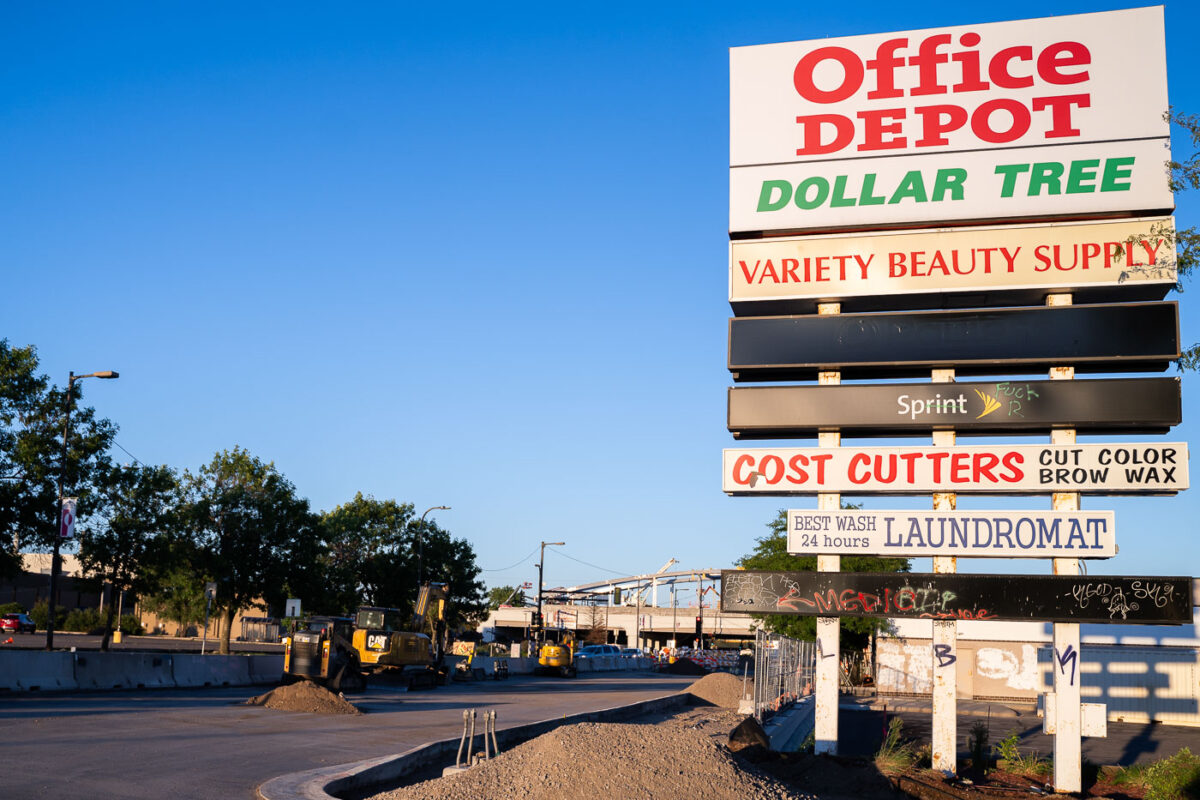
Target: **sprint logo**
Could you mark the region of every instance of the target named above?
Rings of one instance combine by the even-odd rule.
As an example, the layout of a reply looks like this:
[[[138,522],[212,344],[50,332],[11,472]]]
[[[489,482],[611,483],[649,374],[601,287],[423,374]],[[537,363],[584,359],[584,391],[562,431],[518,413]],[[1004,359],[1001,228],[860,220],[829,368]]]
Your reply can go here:
[[[932,399],[924,398],[915,398],[907,394],[897,397],[898,415],[907,416],[912,420],[929,416],[943,417],[949,415],[969,416],[968,397],[964,394],[944,396],[938,392]],[[981,419],[999,410],[1003,404],[998,398],[978,389],[973,389],[982,403],[982,410],[974,419]]]
[[[980,419],[998,410],[1001,406],[1000,401],[994,397],[976,388],[975,392],[983,403],[983,410],[977,415],[976,419]]]

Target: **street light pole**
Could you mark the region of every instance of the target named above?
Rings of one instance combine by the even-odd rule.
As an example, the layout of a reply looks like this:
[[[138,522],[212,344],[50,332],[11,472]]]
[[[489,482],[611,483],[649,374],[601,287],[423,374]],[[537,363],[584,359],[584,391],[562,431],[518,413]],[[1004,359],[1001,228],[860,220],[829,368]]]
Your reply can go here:
[[[450,510],[449,506],[434,506],[426,510],[421,516],[417,530],[418,560],[418,587],[423,584],[423,539],[421,535],[423,531],[426,516],[433,510]]]
[[[566,542],[548,542],[542,541],[540,544],[540,553],[538,566],[539,574],[538,587],[537,618],[537,624],[539,628],[544,628],[544,623],[542,618],[543,588],[544,583],[543,578],[544,552],[547,546],[564,546]]]
[[[57,489],[58,499],[51,565],[47,622],[46,650],[53,650],[53,643],[58,573],[60,568],[60,544],[62,536],[63,510],[68,454],[69,422],[73,404],[73,386],[76,381],[89,377],[104,379],[115,379],[119,377],[119,373],[115,371],[102,371],[78,376],[71,370],[66,393],[62,447]]]

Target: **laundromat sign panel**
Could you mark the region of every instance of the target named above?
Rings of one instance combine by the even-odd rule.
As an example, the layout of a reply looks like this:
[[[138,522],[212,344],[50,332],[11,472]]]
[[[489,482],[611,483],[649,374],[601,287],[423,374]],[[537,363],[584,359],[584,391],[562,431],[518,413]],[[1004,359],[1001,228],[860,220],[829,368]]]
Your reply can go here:
[[[863,495],[898,495],[953,491],[960,493],[1012,495],[1075,492],[1090,494],[1171,494],[1188,488],[1188,449],[1186,443],[1144,443],[1090,444],[1066,445],[1014,445],[1008,446],[783,448],[726,449],[723,453],[723,491],[735,495],[808,495],[827,492]]]
[[[1108,558],[1117,554],[1113,511],[936,511],[788,510],[787,515],[787,551],[794,555],[834,554],[897,557],[949,556],[1023,558],[1067,557],[1072,558]]]
[[[992,227],[906,232],[736,240],[730,246],[729,302],[749,304],[754,301],[832,301],[880,295],[927,294],[946,292],[1006,292],[1032,289],[1059,290],[1099,287],[1143,288],[1148,284],[1161,285],[1163,293],[1177,281],[1173,218],[1166,217],[1123,222],[1047,224],[1019,227]]]
[[[900,155],[1168,137],[1163,7],[1158,7],[730,48],[730,163],[732,167]]]

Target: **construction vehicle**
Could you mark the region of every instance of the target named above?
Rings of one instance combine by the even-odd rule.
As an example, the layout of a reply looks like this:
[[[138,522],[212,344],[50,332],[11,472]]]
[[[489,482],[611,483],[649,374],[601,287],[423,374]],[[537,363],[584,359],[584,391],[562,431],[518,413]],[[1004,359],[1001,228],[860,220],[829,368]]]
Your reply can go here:
[[[405,630],[403,613],[396,608],[361,607],[357,610],[352,645],[358,656],[363,669],[370,673],[387,672],[401,677],[410,689],[430,688],[445,681],[444,655],[440,644],[447,590],[446,584],[426,584],[421,587],[414,613],[413,630]],[[422,631],[428,617],[431,623],[434,639]],[[431,602],[433,614],[429,614]]]
[[[537,674],[556,674],[566,678],[576,677],[575,650],[575,641],[570,632],[564,630],[544,629],[540,632]]]
[[[346,617],[317,616],[310,619],[304,628],[285,638],[284,681],[288,682],[303,679],[314,681],[334,691],[360,691],[366,688],[366,676],[362,669],[359,655],[353,644],[353,621]]]

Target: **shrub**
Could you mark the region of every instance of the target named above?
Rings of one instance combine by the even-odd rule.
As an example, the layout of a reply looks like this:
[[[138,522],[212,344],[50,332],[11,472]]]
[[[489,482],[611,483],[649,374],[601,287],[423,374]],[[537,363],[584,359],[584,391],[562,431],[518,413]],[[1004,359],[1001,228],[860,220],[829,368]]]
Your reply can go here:
[[[139,619],[134,614],[125,614],[120,619],[119,628],[123,635],[140,635],[144,633],[144,629]]]
[[[48,613],[48,603],[44,600],[38,600],[29,612],[37,628],[43,630],[47,629]],[[55,613],[55,626],[56,630],[62,630],[67,616],[67,608],[60,606],[56,606]]]
[[[21,613],[25,612],[25,608],[20,603],[14,602],[0,604],[0,614],[15,613]]]
[[[1188,798],[1200,798],[1200,757],[1192,753],[1189,748],[1184,747],[1173,756],[1156,762],[1145,771],[1144,776],[1146,787],[1146,800],[1184,800]]]
[[[73,609],[68,613],[62,626],[63,631],[88,633],[102,627],[102,620],[98,609],[91,608]]]
[[[1036,750],[1032,750],[1027,755],[1022,753],[1019,748],[1020,733],[1014,729],[993,748],[993,752],[1006,762],[1005,766],[1009,771],[1028,776],[1044,776],[1049,774],[1051,770],[1051,762],[1041,758]]]

